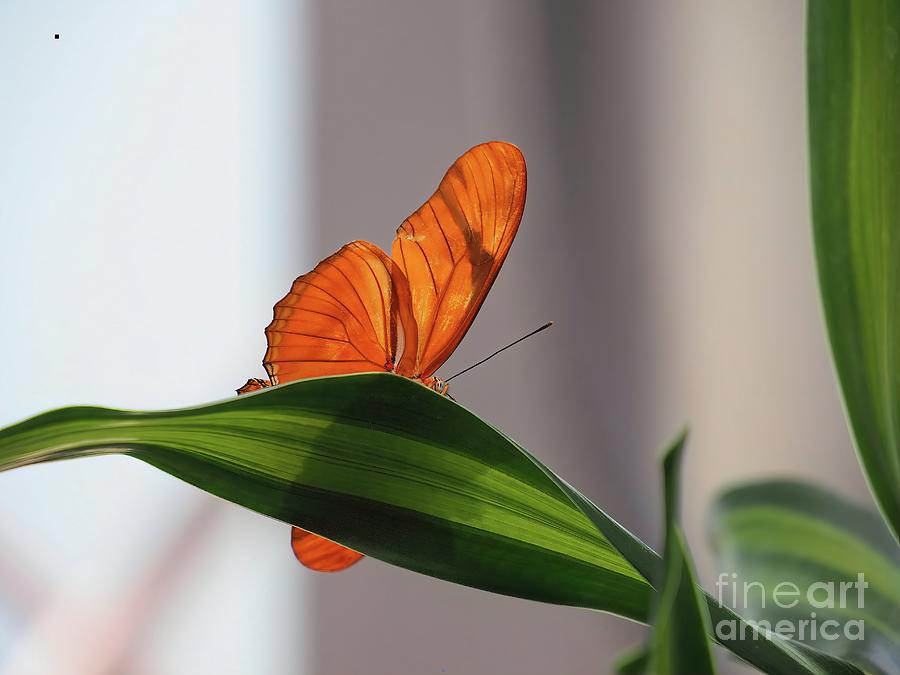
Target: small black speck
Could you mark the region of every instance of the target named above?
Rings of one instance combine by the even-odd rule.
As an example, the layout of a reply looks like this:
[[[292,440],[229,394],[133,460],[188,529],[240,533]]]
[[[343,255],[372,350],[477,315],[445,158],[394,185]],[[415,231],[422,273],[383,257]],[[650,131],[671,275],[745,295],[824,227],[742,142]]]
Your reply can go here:
[[[59,39],[59,34],[54,34],[54,39]]]

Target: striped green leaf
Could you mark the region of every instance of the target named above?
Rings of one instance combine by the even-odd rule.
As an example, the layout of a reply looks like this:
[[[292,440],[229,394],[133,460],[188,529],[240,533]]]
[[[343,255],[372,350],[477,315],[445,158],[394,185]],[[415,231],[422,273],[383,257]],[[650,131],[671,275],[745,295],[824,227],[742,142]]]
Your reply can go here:
[[[900,549],[878,514],[850,503],[819,488],[803,483],[779,481],[756,483],[736,488],[719,497],[713,513],[711,532],[724,577],[720,577],[722,598],[750,619],[767,622],[772,627],[821,650],[856,663],[870,672],[900,673]],[[778,621],[788,622],[778,629]]]
[[[605,610],[640,620],[645,618],[652,589],[527,455],[499,433],[457,404],[407,379],[387,374],[367,374],[306,380],[204,406],[165,412],[128,412],[82,407],[52,411],[0,432],[0,468],[83,455],[118,452],[138,458],[207,491],[267,515],[323,535],[366,554],[423,573],[509,595]]]
[[[819,280],[833,355],[856,445],[875,498],[897,537],[900,532],[900,0],[867,0],[858,2],[810,0],[808,15],[808,84],[812,202]]]
[[[459,405],[407,379],[386,372],[305,380],[194,408],[160,412],[130,412],[90,407],[67,408],[49,412],[0,431],[0,470],[82,456],[119,453],[135,457],[225,499],[317,533],[389,563],[446,580],[522,598],[608,611],[637,620],[646,620],[653,592],[649,581],[659,572],[659,556],[507,437]],[[800,650],[777,638],[753,635],[725,643],[738,655],[767,672],[787,675],[851,673],[846,666]],[[710,614],[727,611],[710,603]]]

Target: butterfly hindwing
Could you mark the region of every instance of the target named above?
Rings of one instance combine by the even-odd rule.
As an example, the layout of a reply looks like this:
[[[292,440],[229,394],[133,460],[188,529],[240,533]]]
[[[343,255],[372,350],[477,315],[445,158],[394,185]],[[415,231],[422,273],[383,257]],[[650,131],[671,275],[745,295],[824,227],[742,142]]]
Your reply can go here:
[[[264,364],[274,383],[283,383],[302,378],[392,369],[397,343],[397,328],[401,306],[409,307],[409,296],[403,278],[395,279],[392,273],[393,262],[381,249],[363,240],[346,244],[338,252],[322,261],[313,271],[296,279],[290,291],[275,307],[273,320],[266,330],[268,344]],[[294,526],[292,530],[292,547],[300,563],[318,571],[337,571],[350,566],[361,558],[361,554]],[[245,393],[269,385],[265,380],[250,380],[238,393]]]
[[[362,559],[363,555],[357,552],[299,528],[293,527],[291,537],[292,548],[296,557],[308,568],[321,572],[336,572],[347,568]]]
[[[396,322],[392,308],[396,303],[391,268],[394,264],[380,248],[366,242],[356,241],[344,246],[336,253],[319,263],[313,271],[296,279],[289,293],[275,305],[273,320],[266,329],[268,346],[263,363],[275,384],[308,377],[391,370],[397,341]]]

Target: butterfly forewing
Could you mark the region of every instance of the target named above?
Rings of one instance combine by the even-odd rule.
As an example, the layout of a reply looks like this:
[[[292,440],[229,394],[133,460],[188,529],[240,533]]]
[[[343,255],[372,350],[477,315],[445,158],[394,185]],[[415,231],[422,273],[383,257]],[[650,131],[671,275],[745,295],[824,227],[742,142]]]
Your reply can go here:
[[[443,364],[462,339],[476,316],[506,256],[517,231],[524,206],[526,187],[525,159],[515,146],[500,142],[491,142],[474,147],[457,160],[449,170],[432,197],[399,227],[392,249],[392,256],[409,285],[412,303],[411,310],[418,330],[415,341],[407,340],[397,370],[406,376],[430,376]]]

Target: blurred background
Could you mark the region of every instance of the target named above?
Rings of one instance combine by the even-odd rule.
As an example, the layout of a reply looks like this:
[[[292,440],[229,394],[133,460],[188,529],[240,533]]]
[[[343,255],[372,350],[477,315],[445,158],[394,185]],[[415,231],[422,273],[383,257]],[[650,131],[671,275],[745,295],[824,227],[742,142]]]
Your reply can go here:
[[[176,407],[226,397],[249,376],[262,376],[263,329],[292,279],[350,239],[363,238],[388,248],[396,226],[430,194],[450,163],[472,144],[496,138],[519,144],[529,164],[529,197],[518,239],[477,321],[443,372],[447,376],[552,318],[556,327],[453,382],[454,397],[508,433],[649,543],[659,544],[658,450],[686,422],[692,430],[683,483],[686,528],[702,579],[709,588],[717,573],[705,536],[706,511],[717,490],[733,482],[783,473],[812,479],[859,500],[869,501],[847,432],[829,361],[816,292],[807,197],[803,3],[778,0],[598,2],[515,0],[416,1],[162,0],[152,3],[42,1],[0,4],[0,367],[0,425],[58,405],[86,403],[132,408]],[[616,653],[639,641],[644,629],[613,616],[501,597],[420,576],[368,559],[341,575],[314,575],[293,562],[286,526],[209,497],[131,459],[112,457],[35,467],[0,475],[0,674],[233,674],[606,673]],[[726,672],[741,671],[722,654]]]

